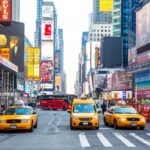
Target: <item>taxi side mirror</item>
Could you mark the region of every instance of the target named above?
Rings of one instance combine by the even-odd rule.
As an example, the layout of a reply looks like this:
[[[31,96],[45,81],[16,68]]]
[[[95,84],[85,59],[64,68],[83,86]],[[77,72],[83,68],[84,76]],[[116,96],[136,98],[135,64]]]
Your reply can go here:
[[[67,112],[71,114],[71,110],[67,110],[69,111]]]
[[[37,114],[34,110],[33,113],[33,114]]]
[[[101,113],[100,109],[99,111],[98,109],[98,113]]]

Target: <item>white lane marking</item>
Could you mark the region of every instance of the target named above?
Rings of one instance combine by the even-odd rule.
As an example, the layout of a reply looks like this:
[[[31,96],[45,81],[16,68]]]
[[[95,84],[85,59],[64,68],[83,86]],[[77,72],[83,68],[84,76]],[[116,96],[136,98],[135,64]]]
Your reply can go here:
[[[115,136],[121,141],[128,147],[136,147],[136,145],[135,145],[123,136],[118,133],[114,133]]]
[[[139,136],[134,133],[130,133],[131,137],[132,136],[141,142],[150,147],[150,142],[147,141],[143,138]]]
[[[145,133],[149,136],[150,136],[150,133]]]
[[[44,129],[44,133],[47,133],[49,129],[49,125],[50,127],[51,125],[54,120],[54,116],[50,116],[52,117],[48,124],[48,126]]]
[[[80,133],[79,136],[80,142],[82,147],[90,147],[90,145],[84,133]]]
[[[105,147],[112,147],[112,145],[106,138],[102,133],[97,133],[97,136],[100,141],[103,145]]]

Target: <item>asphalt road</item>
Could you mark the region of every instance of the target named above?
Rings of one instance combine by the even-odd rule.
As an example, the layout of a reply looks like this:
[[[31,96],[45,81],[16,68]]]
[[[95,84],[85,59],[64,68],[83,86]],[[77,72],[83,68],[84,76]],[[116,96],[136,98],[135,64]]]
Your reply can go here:
[[[98,130],[70,130],[69,125],[69,114],[64,111],[44,111],[38,110],[39,118],[38,128],[34,129],[34,133],[30,133],[22,131],[16,132],[17,131],[0,133],[0,150],[85,150],[83,149],[92,150],[109,150],[107,149],[114,150],[131,150],[129,149],[136,150],[150,150],[150,131],[148,128],[143,131],[134,129],[122,129],[116,130],[111,127],[105,127],[102,121],[102,117],[100,114],[101,122],[100,129]]]

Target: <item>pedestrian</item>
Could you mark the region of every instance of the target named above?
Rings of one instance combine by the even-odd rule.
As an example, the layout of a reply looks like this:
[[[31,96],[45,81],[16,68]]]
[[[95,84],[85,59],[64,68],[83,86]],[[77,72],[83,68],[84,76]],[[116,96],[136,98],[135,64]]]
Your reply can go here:
[[[103,115],[107,109],[106,110],[107,106],[105,102],[104,101],[102,105],[101,106]]]
[[[0,115],[3,114],[3,109],[1,105],[0,106]]]

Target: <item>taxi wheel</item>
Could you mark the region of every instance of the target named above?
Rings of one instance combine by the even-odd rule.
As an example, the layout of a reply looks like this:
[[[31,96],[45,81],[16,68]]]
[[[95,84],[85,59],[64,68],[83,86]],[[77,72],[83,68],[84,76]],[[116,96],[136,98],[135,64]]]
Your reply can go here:
[[[94,128],[97,130],[99,130],[99,125],[96,127]]]
[[[115,119],[114,121],[114,128],[117,129],[118,129],[117,121]]]
[[[72,125],[72,121],[70,119],[70,129],[73,130],[74,128]]]
[[[33,122],[32,120],[31,126],[29,130],[29,132],[33,132]]]
[[[38,122],[37,120],[36,123],[34,126],[34,128],[37,128]]]
[[[108,124],[106,120],[106,118],[104,118],[104,125],[107,126],[108,126]]]
[[[144,130],[146,128],[144,127],[139,127],[140,130]]]

